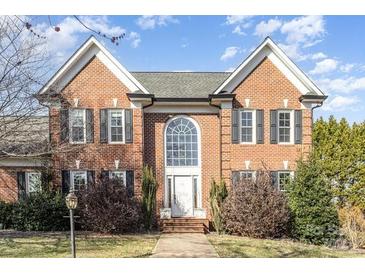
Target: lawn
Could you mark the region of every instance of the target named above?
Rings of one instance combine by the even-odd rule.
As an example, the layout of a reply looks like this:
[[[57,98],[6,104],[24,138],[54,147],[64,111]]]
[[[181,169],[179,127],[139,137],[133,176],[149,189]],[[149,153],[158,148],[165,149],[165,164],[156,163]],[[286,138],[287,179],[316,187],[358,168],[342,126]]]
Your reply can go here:
[[[84,234],[76,237],[76,241],[77,257],[100,258],[140,257],[148,257],[151,253],[159,237],[158,234],[119,235],[113,235]],[[23,234],[15,236],[8,236],[0,235],[0,257],[21,258],[39,258],[43,257],[52,258],[63,258],[70,257],[70,245],[68,236],[64,233],[38,233],[29,235]]]
[[[306,258],[310,257],[315,258],[323,258],[328,257],[332,258],[355,257],[365,257],[365,250],[340,250],[321,246],[309,245],[288,240],[263,240],[244,237],[225,235],[220,236],[216,234],[209,234],[208,239],[215,248],[220,257],[251,258]]]

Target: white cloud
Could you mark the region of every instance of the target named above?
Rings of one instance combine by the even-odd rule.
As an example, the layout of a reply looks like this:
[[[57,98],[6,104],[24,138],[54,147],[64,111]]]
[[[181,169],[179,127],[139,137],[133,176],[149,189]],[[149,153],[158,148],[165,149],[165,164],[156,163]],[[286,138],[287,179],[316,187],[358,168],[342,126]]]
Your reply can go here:
[[[238,25],[237,25],[232,32],[232,33],[240,35],[246,35],[246,33],[242,31],[240,26]]]
[[[313,54],[311,57],[311,59],[316,60],[327,58],[327,55],[322,52],[320,52]]]
[[[300,49],[300,45],[296,44],[281,44],[280,42],[279,46],[285,53],[287,55],[291,58],[297,61],[303,61],[307,59],[308,59],[309,55],[307,54],[302,53]]]
[[[131,41],[131,45],[133,48],[137,48],[139,45],[141,41],[140,35],[136,32],[134,32],[132,31],[127,37],[126,39]]]
[[[359,107],[358,105],[360,102],[359,98],[355,96],[345,96],[347,97],[337,95],[335,96],[334,96],[332,100],[326,101],[325,102],[322,108],[325,111],[342,111],[355,110]]]
[[[246,33],[242,30],[250,28],[252,26],[253,22],[250,19],[254,16],[238,15],[234,15],[232,16],[227,16],[226,19],[225,24],[228,25],[235,25],[234,29],[233,29],[232,33],[240,35],[246,35]]]
[[[150,29],[154,29],[157,26],[165,26],[169,24],[169,23],[173,23],[174,24],[179,23],[179,20],[172,16],[166,16],[168,15],[160,16],[154,16],[148,15],[146,16],[142,16],[138,18],[136,22],[139,27],[144,30]]]
[[[293,19],[289,21],[283,22],[280,30],[283,35],[285,35],[285,43],[281,43],[281,47],[288,50],[287,55],[297,61],[302,61],[307,59],[311,56],[308,54],[304,54],[302,49],[314,46],[322,41],[321,37],[322,38],[325,33],[325,22],[323,16],[301,16]]]
[[[232,47],[227,47],[225,50],[225,51],[220,58],[220,60],[225,61],[232,58],[238,53],[240,49],[239,47],[231,46]]]
[[[286,40],[289,43],[299,43],[297,42],[306,43],[312,41],[321,37],[325,32],[323,16],[302,16],[293,19],[293,20],[284,23],[281,28],[281,32],[287,35]]]
[[[247,21],[253,17],[254,16],[242,15],[234,15],[230,16],[227,16],[226,18],[226,22],[224,22],[228,25],[240,24],[247,23]]]
[[[55,25],[61,27],[59,32],[54,31],[54,29],[50,27],[48,23],[40,23],[34,26],[34,29],[38,32],[47,37],[44,50],[48,52],[51,60],[56,66],[64,62],[70,51],[75,49],[80,43],[80,35],[87,33],[93,34],[78,22],[74,17],[68,16]],[[126,30],[119,26],[112,26],[107,16],[81,16],[80,18],[85,25],[103,34],[110,36],[118,36],[126,32]]]
[[[316,63],[315,68],[308,73],[313,74],[321,74],[330,72],[336,70],[336,69],[338,65],[338,61],[328,58],[326,59],[325,59]]]
[[[340,70],[345,73],[349,73],[355,66],[355,64],[345,64],[340,66]]]
[[[257,26],[256,24],[255,32],[254,34],[263,38],[269,35],[277,30],[281,27],[282,23],[280,20],[276,19],[271,19],[266,22],[265,21],[261,21]]]
[[[325,78],[317,80],[316,82],[321,88],[325,93],[337,92],[340,93],[350,93],[356,91],[362,90],[365,91],[365,77],[355,78],[357,77],[348,77],[346,78],[337,78],[333,79]]]

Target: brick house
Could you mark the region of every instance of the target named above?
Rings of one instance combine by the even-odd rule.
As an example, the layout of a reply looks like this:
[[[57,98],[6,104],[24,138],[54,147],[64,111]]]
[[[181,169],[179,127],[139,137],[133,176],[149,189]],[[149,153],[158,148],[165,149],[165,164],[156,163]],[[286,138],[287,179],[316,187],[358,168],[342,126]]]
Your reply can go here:
[[[223,178],[228,185],[239,177],[254,177],[256,171],[264,168],[270,170],[277,187],[281,188],[282,182],[296,170],[296,160],[307,155],[311,148],[312,118],[313,108],[321,105],[326,97],[319,89],[284,53],[270,38],[266,38],[232,73],[220,72],[128,72],[94,37],[90,37],[55,74],[39,93],[39,98],[49,109],[49,139],[53,152],[49,158],[52,168],[54,186],[66,192],[71,188],[77,190],[80,186],[96,180],[102,176],[119,178],[135,196],[141,194],[142,167],[146,164],[152,166],[159,184],[157,195],[157,208],[160,218],[183,217],[209,218],[208,196],[211,182]],[[43,167],[39,162],[21,158],[10,161],[6,159],[0,160],[0,199],[11,201],[32,191],[37,181],[37,173]]]

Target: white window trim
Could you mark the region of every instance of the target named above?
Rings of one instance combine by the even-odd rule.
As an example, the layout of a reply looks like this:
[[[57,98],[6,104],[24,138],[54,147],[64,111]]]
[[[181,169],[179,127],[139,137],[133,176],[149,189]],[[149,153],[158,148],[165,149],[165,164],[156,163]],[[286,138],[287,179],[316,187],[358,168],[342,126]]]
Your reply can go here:
[[[26,179],[26,192],[27,194],[32,193],[33,191],[31,192],[30,189],[29,179],[30,175],[39,175],[41,179],[41,173],[39,172],[27,172],[25,173],[26,177],[25,175]],[[40,186],[38,187],[41,187],[41,183],[40,181]]]
[[[239,136],[240,144],[256,144],[256,110],[252,109],[242,109],[244,110],[240,110],[239,115],[239,127],[240,125],[239,134],[240,134]],[[241,113],[243,112],[251,112],[252,114],[252,141],[250,142],[243,142],[241,136],[242,138],[242,120]]]
[[[284,110],[280,109],[282,110],[278,110],[277,117],[277,140],[279,145],[293,145],[294,143],[294,110]],[[282,113],[290,113],[290,141],[288,142],[280,142],[279,123],[279,114]]]
[[[74,185],[74,177],[75,173],[83,173],[83,174],[85,177],[85,186],[87,186],[87,171],[79,170],[74,170],[70,172],[70,190],[74,191],[78,191],[79,190],[75,190]]]
[[[112,173],[122,173],[123,175],[123,182],[125,187],[126,185],[126,171],[124,170],[110,170],[109,173],[109,179],[112,179]]]
[[[242,170],[238,173],[240,174],[240,179],[242,178],[242,174],[245,173],[251,173],[252,175],[252,179],[255,180],[256,178],[256,171],[252,170]]]
[[[69,135],[70,133],[69,139],[71,144],[85,144],[86,142],[86,109],[82,108],[74,108],[69,110]],[[72,136],[72,111],[74,110],[81,110],[83,111],[83,115],[84,131],[84,136],[83,141],[73,141]]]
[[[278,190],[285,192],[285,190],[281,190],[280,187],[280,181],[279,183],[280,178],[280,174],[285,173],[289,173],[290,179],[293,179],[294,177],[294,171],[282,170],[281,171],[277,171],[277,180],[276,185],[277,183]]]
[[[185,171],[186,174],[192,174],[191,171],[195,174],[200,174],[201,164],[201,133],[199,124],[193,119],[191,117],[184,115],[178,115],[171,118],[165,123],[164,136],[164,160],[165,172],[169,174],[174,174],[174,170],[178,170]],[[196,128],[197,132],[198,152],[198,165],[196,166],[173,166],[175,165],[169,166],[167,164],[167,140],[166,135],[169,124],[174,120],[180,118],[185,118],[192,122]],[[198,169],[199,173],[196,172]]]
[[[125,132],[126,134],[125,127],[125,110],[123,109],[118,108],[114,109],[108,109],[108,143],[111,144],[125,144]],[[123,136],[123,140],[121,141],[112,141],[111,138],[111,115],[112,111],[121,111],[122,115],[122,122]]]

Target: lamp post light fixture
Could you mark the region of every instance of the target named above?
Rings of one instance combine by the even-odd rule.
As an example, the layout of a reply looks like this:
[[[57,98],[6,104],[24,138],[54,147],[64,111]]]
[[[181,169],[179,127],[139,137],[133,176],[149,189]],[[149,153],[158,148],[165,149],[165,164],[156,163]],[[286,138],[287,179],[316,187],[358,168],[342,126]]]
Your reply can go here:
[[[75,195],[73,191],[71,191],[66,197],[66,204],[69,210],[70,216],[70,223],[71,233],[70,237],[71,241],[71,245],[72,257],[75,258],[76,258],[76,253],[75,238],[74,219],[74,211],[77,207],[78,199],[76,195]]]

